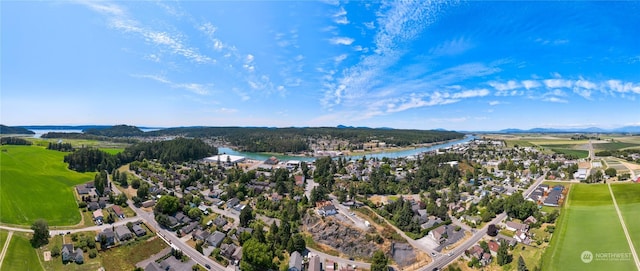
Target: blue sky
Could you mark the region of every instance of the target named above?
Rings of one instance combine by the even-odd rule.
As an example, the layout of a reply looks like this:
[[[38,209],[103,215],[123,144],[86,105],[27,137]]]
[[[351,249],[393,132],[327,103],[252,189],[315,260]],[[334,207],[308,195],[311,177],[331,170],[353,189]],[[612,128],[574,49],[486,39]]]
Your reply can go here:
[[[1,123],[8,125],[58,124],[128,124],[142,126],[330,126],[343,125],[421,129],[488,130],[512,128],[557,127],[615,127],[640,123],[640,2],[488,2],[286,1],[115,1],[65,1],[61,2],[3,1],[1,5]]]

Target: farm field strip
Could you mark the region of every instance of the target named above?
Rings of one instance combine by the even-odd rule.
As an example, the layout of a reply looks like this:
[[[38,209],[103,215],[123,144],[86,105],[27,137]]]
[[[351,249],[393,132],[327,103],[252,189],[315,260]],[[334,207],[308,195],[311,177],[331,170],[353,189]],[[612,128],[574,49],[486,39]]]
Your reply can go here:
[[[640,185],[631,183],[626,183],[624,184],[613,184],[611,187],[616,197],[617,202],[627,227],[636,252],[640,252],[640,219],[638,219],[640,216]]]
[[[614,194],[612,189],[611,188],[611,184],[608,184],[608,186],[618,217],[622,226],[622,228],[630,248],[632,256],[636,265],[637,269],[640,271],[640,261],[637,254],[632,241],[621,213],[619,208]]]
[[[28,235],[23,233],[14,233],[13,238],[12,238],[3,261],[0,271],[38,270],[43,270],[35,249],[33,249],[29,241]]]
[[[82,183],[92,180],[95,173],[80,173],[69,170],[63,160],[65,153],[46,149],[38,146],[8,146],[4,145],[0,157],[0,176],[2,189],[0,191],[0,222],[9,224],[22,225],[29,225],[38,218],[45,218],[52,225],[73,225],[80,222],[80,213],[73,192],[73,186]]]
[[[636,268],[633,259],[623,261],[605,260],[594,260],[590,262],[581,260],[583,253],[591,252],[595,255],[605,253],[629,253],[630,250],[619,220],[614,218],[616,213],[610,193],[605,185],[599,184],[594,185],[579,184],[573,185],[567,201],[558,220],[557,229],[543,258],[543,270],[632,270]]]

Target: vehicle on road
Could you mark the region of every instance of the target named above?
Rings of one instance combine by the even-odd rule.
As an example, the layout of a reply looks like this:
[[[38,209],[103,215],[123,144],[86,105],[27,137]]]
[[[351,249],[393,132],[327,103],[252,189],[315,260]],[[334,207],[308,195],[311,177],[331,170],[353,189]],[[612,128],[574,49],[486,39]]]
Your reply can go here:
[[[211,269],[211,266],[209,264],[205,264],[205,266],[207,269]]]

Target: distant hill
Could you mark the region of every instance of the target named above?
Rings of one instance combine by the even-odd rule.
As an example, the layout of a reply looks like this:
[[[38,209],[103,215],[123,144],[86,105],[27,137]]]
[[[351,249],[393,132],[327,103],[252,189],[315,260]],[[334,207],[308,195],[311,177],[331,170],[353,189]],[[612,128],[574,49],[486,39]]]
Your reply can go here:
[[[34,132],[22,127],[12,127],[4,125],[0,125],[0,134],[35,134],[35,132]]]
[[[620,128],[610,129],[604,129],[596,127],[580,128],[534,128],[526,130],[510,128],[497,131],[495,132],[502,133],[640,133],[640,126],[625,126]]]
[[[111,126],[113,127],[103,128],[91,128],[82,131],[86,134],[101,136],[112,137],[122,137],[137,136],[141,136],[145,133],[138,128],[134,126],[122,125]]]

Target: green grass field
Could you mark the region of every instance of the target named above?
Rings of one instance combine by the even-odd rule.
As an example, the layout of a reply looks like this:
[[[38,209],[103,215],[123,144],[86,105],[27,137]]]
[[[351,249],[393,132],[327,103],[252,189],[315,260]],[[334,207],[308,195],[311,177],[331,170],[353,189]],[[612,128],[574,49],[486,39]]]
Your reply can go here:
[[[610,143],[599,143],[593,144],[594,149],[599,150],[618,150],[627,148],[631,148],[640,147],[640,144],[624,142],[612,142]]]
[[[0,249],[2,248],[6,239],[8,235],[8,231],[0,230]]]
[[[589,156],[589,152],[584,150],[567,149],[555,148],[550,150],[554,151],[553,152],[561,154],[569,155],[573,155],[579,158],[586,158]]]
[[[8,146],[4,145],[0,157],[0,222],[11,224],[29,225],[39,218],[45,218],[50,225],[74,225],[80,222],[81,218],[73,192],[73,186],[82,183],[92,180],[95,173],[79,173],[69,170],[63,160],[65,153],[51,150],[36,146]]]
[[[35,250],[31,246],[29,239],[30,238],[27,234],[14,232],[8,248],[0,271],[10,271],[31,270],[29,271],[38,270],[43,270]]]
[[[589,263],[584,263],[581,259],[582,251],[589,251],[594,254],[601,253],[629,253],[630,249],[624,236],[623,230],[618,218],[607,186],[603,184],[590,185],[584,184],[572,185],[572,190],[569,194],[569,198],[557,223],[557,228],[550,244],[543,257],[542,270],[633,270],[635,266],[633,260],[622,261],[604,260],[594,260]]]
[[[612,189],[626,225],[635,249],[636,253],[640,253],[640,184],[628,183],[623,184],[616,184],[611,186]]]

